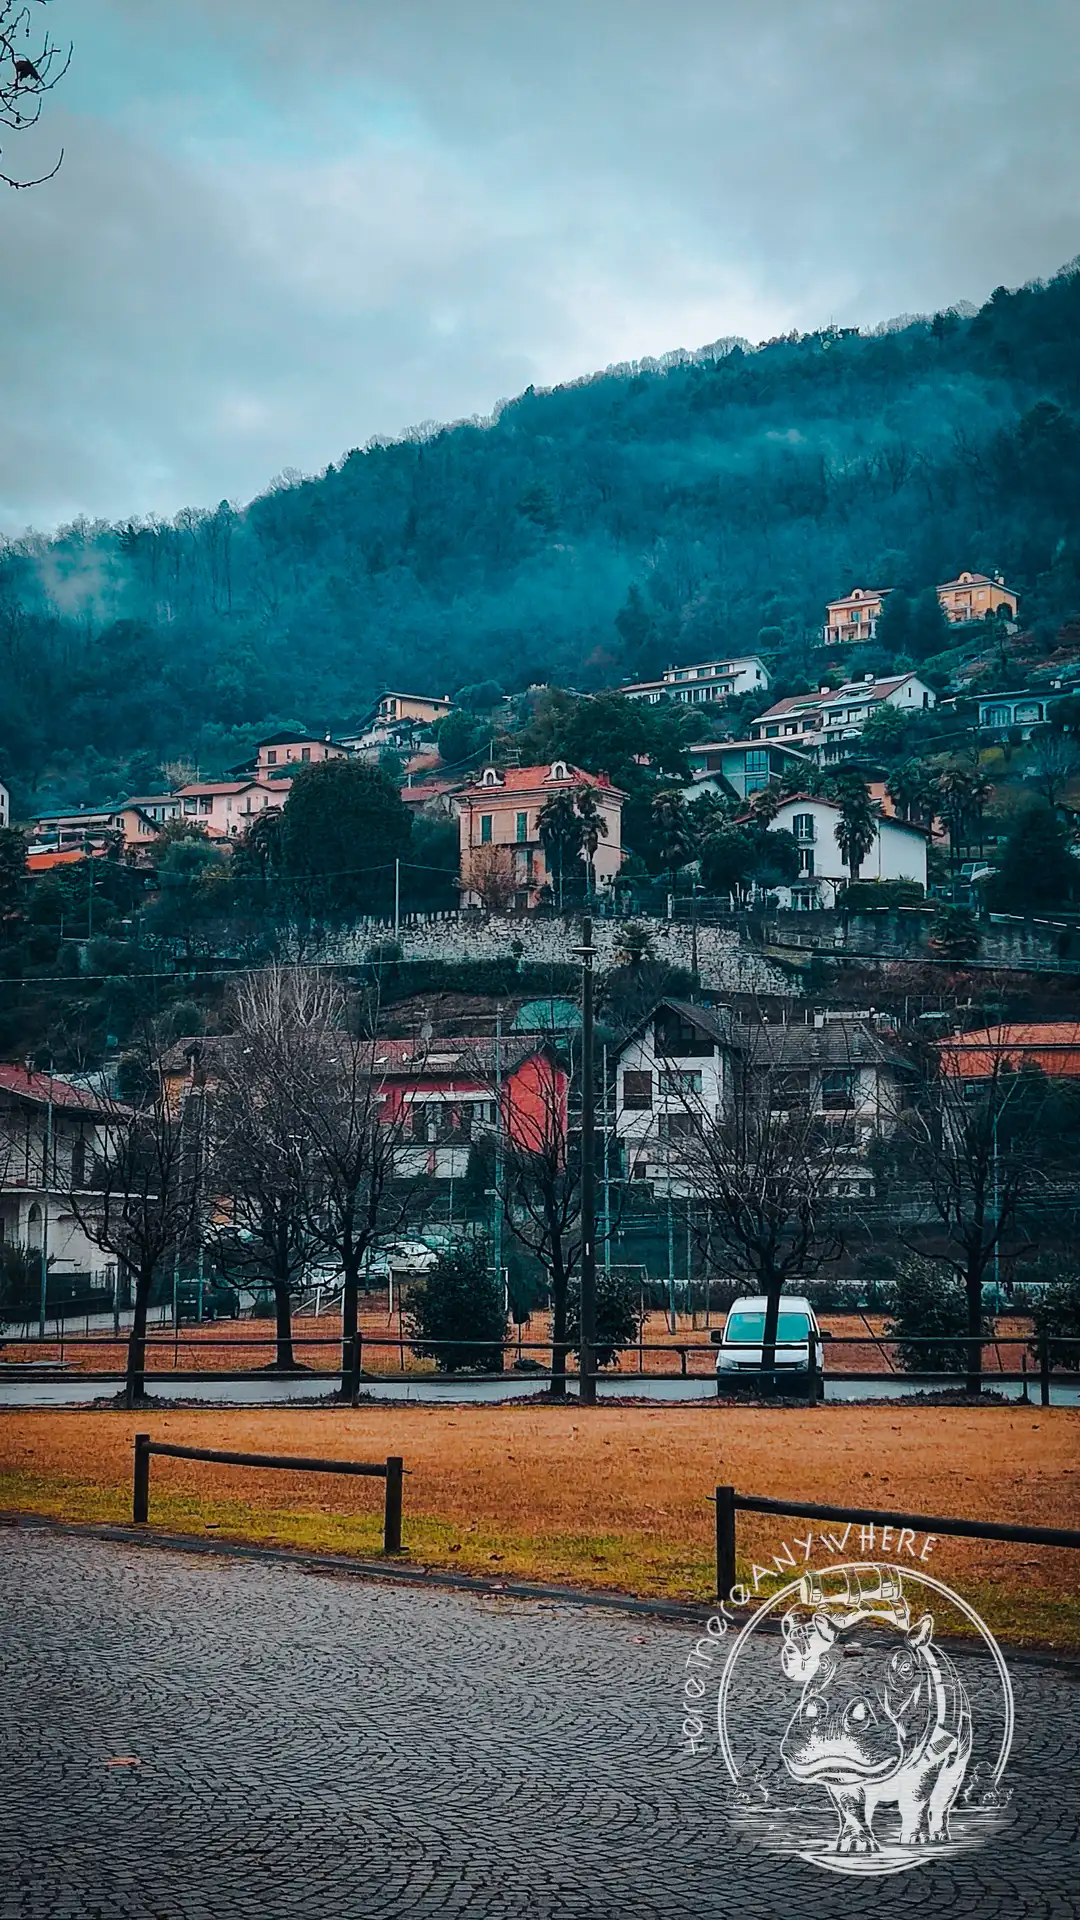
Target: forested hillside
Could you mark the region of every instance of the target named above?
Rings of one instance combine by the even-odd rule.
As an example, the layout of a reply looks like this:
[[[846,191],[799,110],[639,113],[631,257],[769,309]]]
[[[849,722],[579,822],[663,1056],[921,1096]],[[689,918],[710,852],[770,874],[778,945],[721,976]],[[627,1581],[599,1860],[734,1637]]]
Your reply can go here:
[[[804,658],[827,598],[858,583],[922,588],[965,567],[1003,572],[1022,595],[1025,619],[1055,622],[1080,610],[1080,272],[1071,269],[1044,286],[996,294],[977,315],[944,314],[864,337],[832,331],[620,368],[549,392],[529,390],[486,423],[468,423],[354,451],[318,478],[285,477],[244,509],[184,510],[170,523],[86,524],[9,544],[0,556],[0,767],[25,805],[35,791],[92,802],[145,782],[154,763],[186,755],[211,772],[239,756],[257,728],[297,721],[322,729],[355,720],[385,681],[445,692],[487,676],[511,690],[539,678],[596,687],[682,659],[753,646],[763,628],[789,668]]]

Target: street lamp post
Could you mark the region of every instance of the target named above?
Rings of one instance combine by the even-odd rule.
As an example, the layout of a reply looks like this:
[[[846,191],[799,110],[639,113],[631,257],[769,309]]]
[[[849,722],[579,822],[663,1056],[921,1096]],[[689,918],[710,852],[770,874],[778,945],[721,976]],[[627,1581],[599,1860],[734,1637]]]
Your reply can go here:
[[[596,1385],[594,1373],[596,1258],[595,1124],[595,1031],[593,966],[596,950],[593,944],[591,915],[585,915],[582,922],[582,945],[579,950],[582,961],[582,1037],[581,1216],[579,1401],[584,1407],[596,1404]]]

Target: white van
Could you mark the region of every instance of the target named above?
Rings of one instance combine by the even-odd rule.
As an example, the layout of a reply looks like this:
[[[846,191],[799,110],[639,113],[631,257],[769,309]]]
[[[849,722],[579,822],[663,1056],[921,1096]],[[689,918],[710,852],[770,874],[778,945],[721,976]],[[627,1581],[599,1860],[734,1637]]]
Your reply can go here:
[[[714,1336],[719,1348],[716,1364],[717,1374],[742,1371],[760,1371],[767,1304],[766,1296],[742,1296],[729,1309],[722,1333]],[[810,1340],[814,1342],[814,1366],[820,1376],[823,1364],[823,1340],[832,1337],[820,1330],[812,1304],[806,1298],[787,1294],[781,1297],[777,1328],[775,1370],[807,1373],[810,1363]]]

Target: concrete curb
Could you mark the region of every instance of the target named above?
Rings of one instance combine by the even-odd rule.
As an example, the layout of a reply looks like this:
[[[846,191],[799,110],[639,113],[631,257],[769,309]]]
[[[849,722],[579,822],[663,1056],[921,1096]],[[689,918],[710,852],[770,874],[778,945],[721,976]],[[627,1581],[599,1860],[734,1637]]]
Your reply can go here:
[[[133,1525],[81,1524],[18,1510],[0,1510],[0,1528],[36,1530],[74,1538],[88,1538],[143,1548],[280,1565],[305,1572],[464,1593],[484,1597],[501,1597],[621,1613],[667,1625],[702,1626],[716,1610],[714,1605],[651,1599],[608,1591],[594,1591],[493,1578],[419,1566],[241,1542],[146,1530]],[[1080,1679],[1080,1655],[999,1642],[1011,1663],[1055,1668]],[[970,1641],[948,1637],[941,1642],[958,1652],[971,1651]],[[767,1621],[762,1630],[779,1633],[779,1626]]]

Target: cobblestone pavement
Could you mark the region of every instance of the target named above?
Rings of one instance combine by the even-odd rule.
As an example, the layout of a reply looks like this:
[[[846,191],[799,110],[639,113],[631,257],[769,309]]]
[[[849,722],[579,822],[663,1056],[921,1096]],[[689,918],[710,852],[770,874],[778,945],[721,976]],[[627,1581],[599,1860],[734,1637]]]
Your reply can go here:
[[[292,1916],[491,1916],[493,1920],[541,1920],[564,1915],[616,1920],[728,1916],[939,1915],[1075,1920],[1080,1799],[1080,1681],[1070,1671],[1017,1663],[1012,1816],[989,1846],[891,1879],[849,1880],[750,1847],[729,1827],[716,1751],[689,1758],[680,1753],[682,1667],[696,1633],[622,1614],[394,1586],[248,1560],[206,1559],[15,1529],[0,1535],[2,1722],[0,1920],[285,1920]]]

